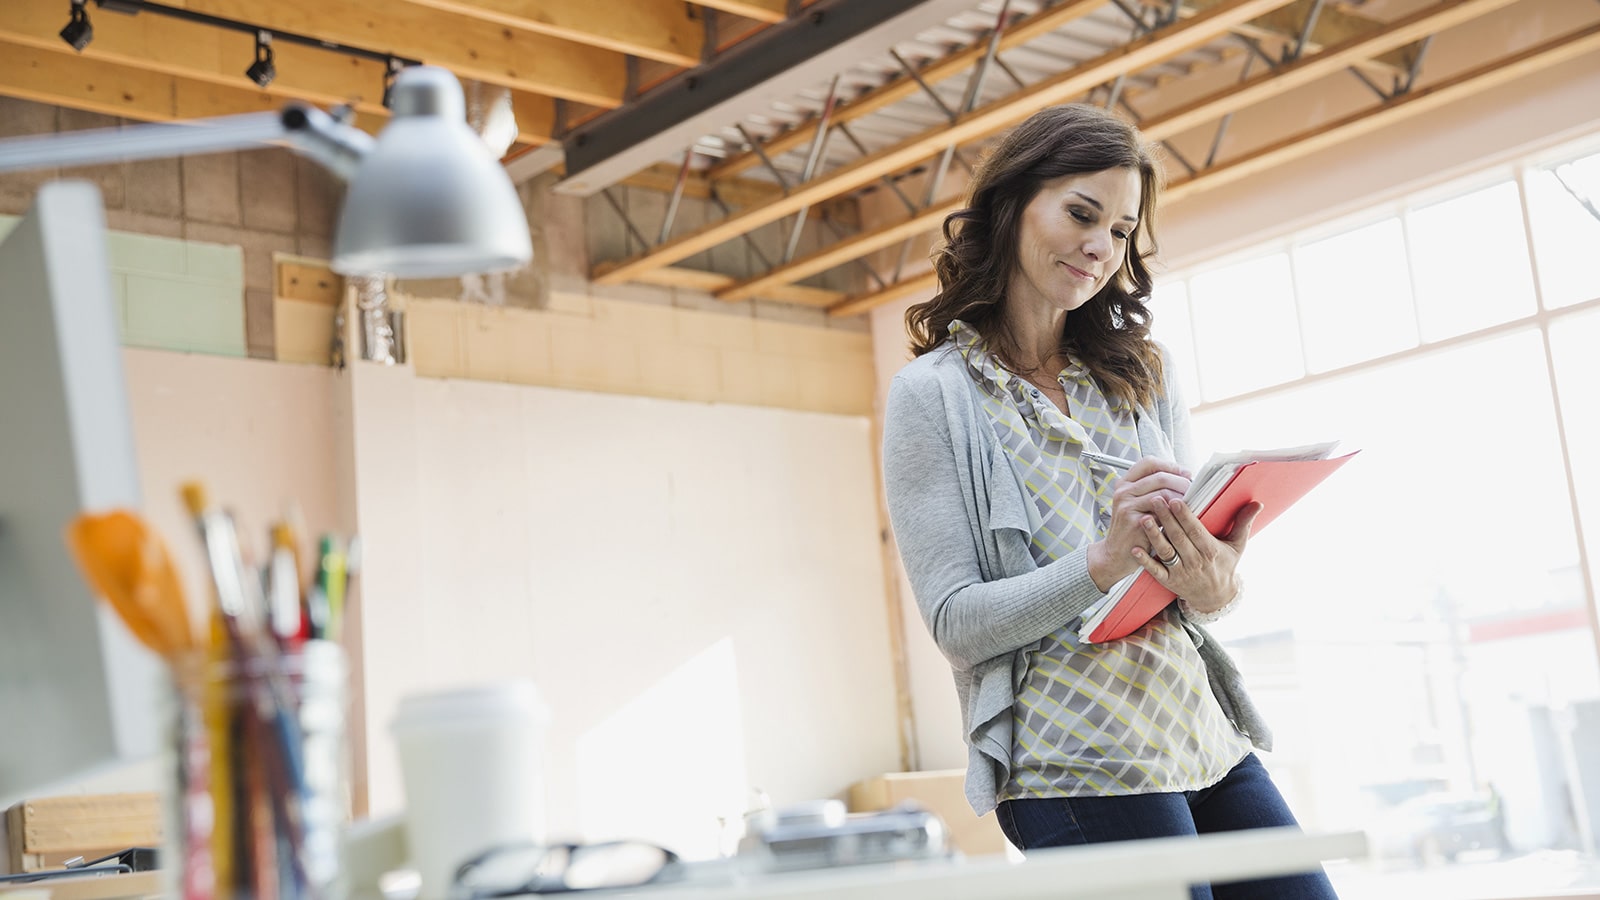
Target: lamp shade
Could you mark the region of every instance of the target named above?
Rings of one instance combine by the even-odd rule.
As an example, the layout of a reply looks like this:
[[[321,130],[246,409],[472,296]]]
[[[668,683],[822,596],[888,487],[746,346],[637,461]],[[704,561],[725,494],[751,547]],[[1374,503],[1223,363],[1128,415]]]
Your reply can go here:
[[[525,213],[509,176],[466,122],[462,86],[445,68],[413,65],[398,72],[391,93],[393,116],[350,179],[335,238],[331,268],[346,275],[386,274],[413,278],[444,277],[512,269],[527,264],[533,254]]]

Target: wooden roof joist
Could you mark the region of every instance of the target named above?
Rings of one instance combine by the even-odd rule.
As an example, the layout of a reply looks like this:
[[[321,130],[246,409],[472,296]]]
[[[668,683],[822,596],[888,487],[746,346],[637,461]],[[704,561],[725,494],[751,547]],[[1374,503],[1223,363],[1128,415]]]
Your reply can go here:
[[[602,3],[565,0],[401,0],[406,3],[586,45],[684,67],[698,65],[706,33],[702,22],[691,16],[683,0],[608,0]]]
[[[701,173],[690,172],[683,179],[682,196],[708,200],[713,194],[730,206],[747,206],[770,201],[782,195],[782,188],[774,182],[738,178],[725,180],[714,184]],[[671,194],[678,186],[679,168],[666,164],[658,164],[634,174],[623,180],[621,184]]]
[[[732,276],[703,270],[675,267],[663,267],[646,273],[640,277],[639,282],[660,286],[691,289],[713,294],[729,285],[735,280]],[[754,296],[787,303],[829,309],[839,304],[846,296],[843,292],[800,285],[773,285],[770,290],[760,292]]]
[[[1383,23],[1378,20],[1347,12],[1332,4],[1320,0],[1314,29],[1304,42],[1303,52],[1313,52],[1371,32]],[[1238,34],[1258,40],[1292,44],[1300,41],[1307,15],[1319,0],[1297,0],[1234,30]],[[1374,68],[1391,71],[1404,70],[1404,61],[1396,55],[1379,55],[1368,61]],[[1179,15],[1193,14],[1187,6]]]
[[[1219,92],[1145,120],[1139,127],[1145,138],[1154,141],[1164,140],[1189,129],[1326,77],[1364,60],[1513,4],[1517,0],[1441,0],[1367,34],[1350,38],[1342,43],[1301,57],[1276,69],[1264,72]]]
[[[1587,54],[1600,52],[1600,23],[1558,38],[1549,40],[1427,86],[1405,93],[1375,108],[1356,112],[1309,131],[1268,144],[1170,185],[1163,196],[1169,203],[1221,186],[1389,126],[1456,101],[1467,98],[1550,67]]]
[[[760,296],[771,296],[767,293],[780,285],[790,284],[890,246],[907,239],[939,227],[946,216],[962,207],[960,198],[938,204],[909,217],[848,238],[775,268],[761,275],[732,284],[714,292],[717,299],[733,302]]]
[[[729,13],[769,24],[783,21],[787,14],[787,0],[693,0],[698,6]]]
[[[827,309],[829,317],[844,317],[856,315],[866,312],[875,307],[899,300],[908,296],[937,288],[937,274],[931,270],[899,281],[884,289],[873,293],[850,298]]]
[[[1169,185],[1163,196],[1163,202],[1175,202],[1310,155],[1334,145],[1369,134],[1456,101],[1467,98],[1585,55],[1600,53],[1600,23],[1526,49],[1325,124],[1317,128],[1261,147]],[[891,285],[885,289],[852,297],[828,309],[829,316],[856,315],[917,292],[937,287],[931,271]]]
[[[954,124],[925,132],[799,186],[789,194],[770,203],[740,211],[726,219],[670,241],[632,259],[600,265],[594,270],[594,280],[607,285],[635,280],[641,273],[676,262],[761,226],[929,158],[950,144],[963,144],[1001,130],[1024,119],[1038,108],[1083,94],[1095,86],[1182,53],[1289,0],[1225,0],[1206,12],[1109,51],[1100,57],[960,117]]]

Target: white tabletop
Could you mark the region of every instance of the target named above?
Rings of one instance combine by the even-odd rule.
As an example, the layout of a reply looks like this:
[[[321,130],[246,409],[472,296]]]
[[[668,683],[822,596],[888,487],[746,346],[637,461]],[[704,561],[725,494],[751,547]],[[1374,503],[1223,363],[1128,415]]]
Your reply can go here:
[[[1168,838],[1036,851],[1018,864],[1001,857],[858,866],[772,875],[739,875],[729,871],[688,883],[586,895],[592,898],[636,898],[640,900],[800,900],[825,897],[829,900],[970,900],[1002,896],[1010,900],[1085,898],[1111,900],[1187,900],[1189,884],[1243,880],[1316,870],[1324,860],[1365,857],[1368,843],[1363,832],[1308,834],[1292,828],[1221,833],[1192,838]]]

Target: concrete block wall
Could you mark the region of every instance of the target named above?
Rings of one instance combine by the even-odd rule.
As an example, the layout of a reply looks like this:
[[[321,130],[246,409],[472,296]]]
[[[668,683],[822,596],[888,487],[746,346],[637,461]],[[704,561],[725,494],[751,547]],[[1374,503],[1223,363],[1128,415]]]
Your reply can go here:
[[[247,354],[244,306],[235,299],[244,294],[242,252],[239,247],[113,231],[109,231],[105,240],[112,291],[122,342],[129,346],[243,357]],[[0,216],[0,239],[10,231],[19,216]]]
[[[157,321],[138,318],[142,346],[170,346],[193,343],[181,349],[214,350],[207,342],[213,328],[237,315],[243,325],[243,351],[256,358],[274,358],[273,288],[275,254],[292,254],[327,259],[343,185],[320,167],[278,148],[37,171],[0,175],[0,214],[20,214],[27,209],[39,184],[60,178],[82,178],[97,184],[104,198],[108,228],[116,232],[236,248],[239,278],[214,281],[209,292],[200,290],[191,276],[209,272],[221,260],[206,250],[194,251],[197,271],[186,269],[189,252],[169,248],[160,252],[185,259],[183,265],[158,272],[140,272],[127,289],[153,301],[146,311],[164,306]],[[0,138],[132,125],[128,120],[0,96]],[[157,290],[142,276],[164,274],[182,276],[173,290]],[[140,262],[134,241],[123,261]]]
[[[649,303],[575,291],[552,290],[546,309],[524,309],[404,295],[411,362],[418,375],[506,382],[704,402],[765,406],[868,417],[872,412],[874,377],[871,337],[864,329],[816,327],[814,323],[734,315],[671,302],[673,292],[661,288],[662,302]]]

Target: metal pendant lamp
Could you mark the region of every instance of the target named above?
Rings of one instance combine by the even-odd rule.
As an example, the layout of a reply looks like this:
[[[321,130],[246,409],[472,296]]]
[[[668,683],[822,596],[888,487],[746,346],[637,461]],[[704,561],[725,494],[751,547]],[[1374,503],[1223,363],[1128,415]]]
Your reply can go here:
[[[386,273],[403,278],[449,277],[469,272],[503,271],[525,265],[531,260],[531,244],[525,213],[509,177],[465,119],[465,102],[460,84],[449,71],[433,66],[414,66],[398,71],[391,95],[393,117],[351,176],[334,241],[332,268],[342,274]]]

